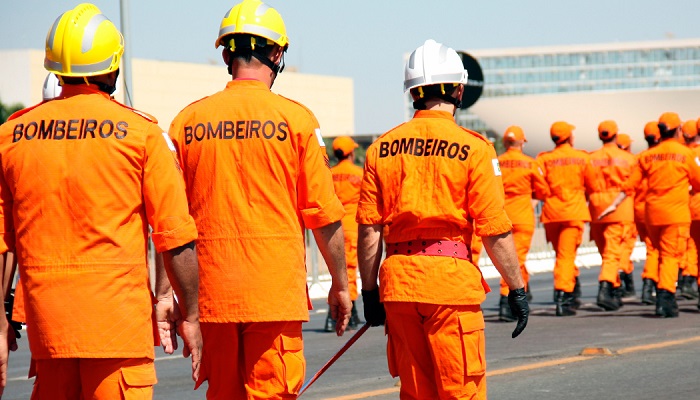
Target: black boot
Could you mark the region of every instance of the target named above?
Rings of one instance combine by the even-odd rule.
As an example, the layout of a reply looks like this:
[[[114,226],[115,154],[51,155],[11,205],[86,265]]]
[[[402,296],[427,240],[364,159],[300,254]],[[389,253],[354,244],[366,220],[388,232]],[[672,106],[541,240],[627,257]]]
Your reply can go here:
[[[324,331],[327,332],[334,332],[336,328],[336,321],[332,319],[331,314],[330,308],[329,308],[327,316],[324,327]]]
[[[597,300],[596,304],[600,307],[607,311],[614,311],[619,309],[619,304],[614,297],[613,292],[613,287],[611,282],[605,281],[601,281],[599,284],[599,291],[597,296]]]
[[[565,292],[561,291],[556,291],[556,299],[555,303],[557,316],[571,316],[576,315],[576,311],[573,307],[574,297],[574,293]]]
[[[499,320],[506,322],[513,322],[518,319],[513,315],[509,305],[507,296],[501,296],[499,303]]]
[[[693,299],[698,298],[698,292],[695,288],[694,285],[697,278],[692,276],[683,276],[679,282],[680,290],[680,295],[687,299]]]
[[[349,329],[355,329],[359,326],[364,324],[363,323],[360,319],[357,310],[355,301],[352,301],[352,306],[351,315],[348,326]]]
[[[643,283],[641,301],[643,304],[652,305],[656,303],[655,293],[656,289],[656,283],[652,280],[648,278],[643,279]]]
[[[621,282],[622,288],[623,288],[622,297],[633,297],[637,294],[634,286],[634,282],[633,275],[620,271],[619,274]]]
[[[619,287],[613,290],[613,298],[618,306],[618,308],[622,308],[624,304],[622,301],[624,291],[622,286]]]
[[[534,299],[533,298],[530,288],[529,283],[526,287],[526,298],[528,302],[530,302]]]
[[[656,311],[656,315],[665,318],[671,318],[678,317],[678,306],[675,298],[675,294],[660,288],[657,292]]]
[[[580,299],[582,295],[581,288],[581,283],[580,285],[579,277],[575,277],[575,284],[573,292],[572,308],[574,309],[578,309],[581,305],[581,301]]]

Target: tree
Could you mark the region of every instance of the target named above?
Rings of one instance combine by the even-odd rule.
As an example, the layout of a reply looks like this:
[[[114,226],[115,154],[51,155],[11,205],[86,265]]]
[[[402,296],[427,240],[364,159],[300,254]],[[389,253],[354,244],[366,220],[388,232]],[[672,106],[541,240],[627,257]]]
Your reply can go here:
[[[24,108],[23,104],[18,103],[10,104],[4,104],[0,99],[0,124],[4,123],[13,113],[20,110]]]

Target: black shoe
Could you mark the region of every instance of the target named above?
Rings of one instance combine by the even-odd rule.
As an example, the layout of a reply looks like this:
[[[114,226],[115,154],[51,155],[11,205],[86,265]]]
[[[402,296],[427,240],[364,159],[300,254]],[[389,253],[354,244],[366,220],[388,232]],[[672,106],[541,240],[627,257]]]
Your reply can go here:
[[[656,298],[655,294],[656,288],[656,283],[648,278],[643,279],[643,283],[641,301],[644,304],[651,305],[656,304]]]
[[[574,297],[574,293],[565,292],[561,291],[556,291],[556,299],[555,303],[557,316],[571,316],[576,315],[576,311],[573,307]]]
[[[531,292],[530,287],[528,284],[526,287],[526,298],[528,302],[531,302],[533,300],[533,296]]]
[[[614,296],[613,291],[612,283],[605,281],[601,281],[599,284],[599,291],[597,296],[597,300],[596,304],[600,307],[607,311],[615,311],[619,309],[620,305]]]
[[[360,320],[357,310],[355,301],[352,301],[351,317],[350,318],[348,326],[349,329],[355,329],[359,326],[364,324],[364,322]]]
[[[675,294],[665,290],[661,289],[657,290],[656,315],[665,318],[673,318],[678,317],[678,306],[675,298]]]
[[[622,297],[629,298],[627,297],[632,297],[636,296],[636,291],[634,286],[634,282],[633,275],[620,271],[619,274],[621,282],[622,290]]]
[[[580,299],[582,295],[581,290],[581,285],[579,279],[579,277],[575,277],[575,284],[573,294],[573,298],[571,308],[576,309],[580,308],[580,307],[582,303]]]
[[[329,309],[325,323],[324,328],[324,332],[334,332],[336,329],[336,321],[332,319],[331,314]]]
[[[687,299],[693,299],[698,298],[698,292],[694,286],[697,278],[692,276],[683,276],[679,282],[680,290],[680,295]]]
[[[507,296],[501,296],[499,303],[499,320],[506,322],[513,322],[518,319],[513,315],[509,305]]]

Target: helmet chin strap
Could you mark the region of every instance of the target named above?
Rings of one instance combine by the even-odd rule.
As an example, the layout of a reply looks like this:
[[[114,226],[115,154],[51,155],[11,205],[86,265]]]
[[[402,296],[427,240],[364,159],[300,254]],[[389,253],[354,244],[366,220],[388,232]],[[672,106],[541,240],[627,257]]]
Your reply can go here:
[[[456,98],[451,96],[447,94],[439,94],[434,96],[439,98],[454,105],[456,109],[461,107],[461,99]],[[414,109],[419,110],[426,110],[426,104],[427,98],[421,98],[413,102]]]

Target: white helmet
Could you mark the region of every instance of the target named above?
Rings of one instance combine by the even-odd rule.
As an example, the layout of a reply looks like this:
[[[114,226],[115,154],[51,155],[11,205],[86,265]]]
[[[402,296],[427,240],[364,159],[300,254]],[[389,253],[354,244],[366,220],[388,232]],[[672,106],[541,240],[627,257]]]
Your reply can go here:
[[[49,73],[45,79],[42,92],[43,101],[48,101],[53,99],[61,95],[62,89],[59,83],[58,79],[54,73]]]
[[[444,83],[457,83],[466,85],[468,76],[467,72],[464,68],[461,58],[454,49],[450,48],[431,39],[429,39],[421,46],[412,52],[406,64],[405,69],[404,92],[416,87]]]

